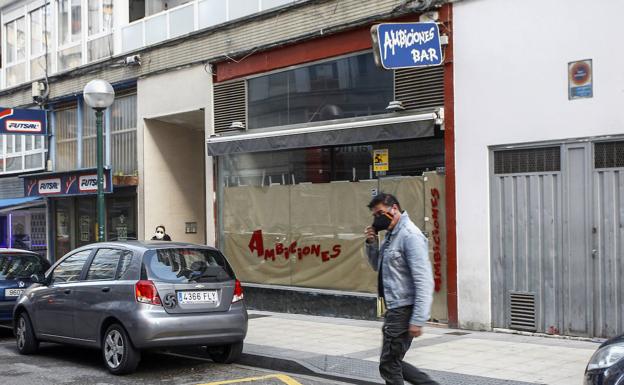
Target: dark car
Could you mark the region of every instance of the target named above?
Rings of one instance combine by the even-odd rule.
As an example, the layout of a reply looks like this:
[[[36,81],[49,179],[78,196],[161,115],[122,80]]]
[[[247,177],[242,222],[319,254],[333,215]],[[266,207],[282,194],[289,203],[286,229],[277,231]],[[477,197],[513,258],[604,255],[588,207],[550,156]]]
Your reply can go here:
[[[227,260],[219,250],[209,247],[183,243],[131,241],[93,244],[74,250],[51,267],[39,283],[32,285],[19,299],[14,311],[14,327],[18,351],[23,354],[35,353],[40,341],[64,343],[101,349],[103,361],[112,374],[122,374],[134,371],[140,359],[140,352],[144,349],[187,346],[205,346],[211,359],[222,364],[235,361],[241,354],[247,330],[248,316],[243,300],[242,288]]]
[[[585,385],[624,385],[624,335],[605,341],[593,355],[588,364],[585,374]]]
[[[43,257],[36,253],[19,249],[5,249],[0,249],[0,322],[5,323],[12,321],[13,309],[17,299],[32,283],[31,276],[43,274],[50,266],[49,262]]]

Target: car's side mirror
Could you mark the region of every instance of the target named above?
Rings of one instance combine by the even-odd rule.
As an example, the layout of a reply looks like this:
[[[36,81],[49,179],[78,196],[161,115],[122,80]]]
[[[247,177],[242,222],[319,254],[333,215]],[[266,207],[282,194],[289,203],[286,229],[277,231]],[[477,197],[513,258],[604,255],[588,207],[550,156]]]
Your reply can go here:
[[[40,274],[32,274],[30,278],[33,283],[44,284],[46,284],[46,280],[44,275]]]

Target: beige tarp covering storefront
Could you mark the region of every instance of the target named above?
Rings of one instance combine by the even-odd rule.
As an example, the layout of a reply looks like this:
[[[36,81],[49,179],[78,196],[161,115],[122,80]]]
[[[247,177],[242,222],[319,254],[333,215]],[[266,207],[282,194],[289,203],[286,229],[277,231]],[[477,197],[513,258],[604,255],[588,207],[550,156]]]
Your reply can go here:
[[[375,191],[382,191],[395,194],[416,225],[431,235],[433,229],[431,195],[431,188],[437,188],[439,193],[443,194],[444,176],[429,172],[423,177],[384,178],[378,181],[337,182],[317,184],[277,185],[265,187],[225,187],[224,192],[223,222],[225,250],[239,277],[246,282],[376,293],[376,274],[369,266],[365,255],[363,229],[373,221],[367,205]],[[446,295],[436,294],[437,308],[446,310]],[[438,227],[443,230],[443,197],[439,200]],[[436,310],[439,319],[445,319],[445,313]],[[433,263],[433,243],[430,235],[430,246]],[[445,263],[437,269],[445,271]]]

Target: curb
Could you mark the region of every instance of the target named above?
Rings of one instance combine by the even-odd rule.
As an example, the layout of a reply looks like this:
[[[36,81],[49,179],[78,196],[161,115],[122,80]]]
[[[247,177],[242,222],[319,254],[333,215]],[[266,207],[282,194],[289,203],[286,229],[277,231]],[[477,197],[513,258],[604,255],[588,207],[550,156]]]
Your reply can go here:
[[[322,371],[302,361],[294,359],[290,359],[264,354],[243,353],[238,363],[248,366],[277,371],[303,375],[321,378],[348,383],[360,385],[378,385],[383,383],[367,378],[362,378],[354,376],[350,376]]]

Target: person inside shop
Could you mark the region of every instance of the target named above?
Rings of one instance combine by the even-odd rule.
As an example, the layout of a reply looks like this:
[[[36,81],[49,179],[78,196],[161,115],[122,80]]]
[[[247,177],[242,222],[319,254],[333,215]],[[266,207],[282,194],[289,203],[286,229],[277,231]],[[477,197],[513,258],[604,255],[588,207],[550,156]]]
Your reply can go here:
[[[171,241],[171,237],[167,234],[166,235],[166,230],[164,226],[162,225],[158,225],[155,230],[155,234],[152,238],[152,240]]]
[[[369,262],[373,269],[378,272],[378,296],[385,309],[383,329],[383,340],[379,368],[382,377],[387,385],[403,385],[406,381],[412,384],[439,385],[426,374],[403,360],[411,345],[413,339],[422,335],[424,326],[430,315],[434,284],[428,249],[428,241],[421,231],[410,219],[395,196],[382,192],[374,197],[368,205],[374,217],[373,224],[365,229],[366,249]],[[380,248],[378,236],[379,231],[387,231]]]

